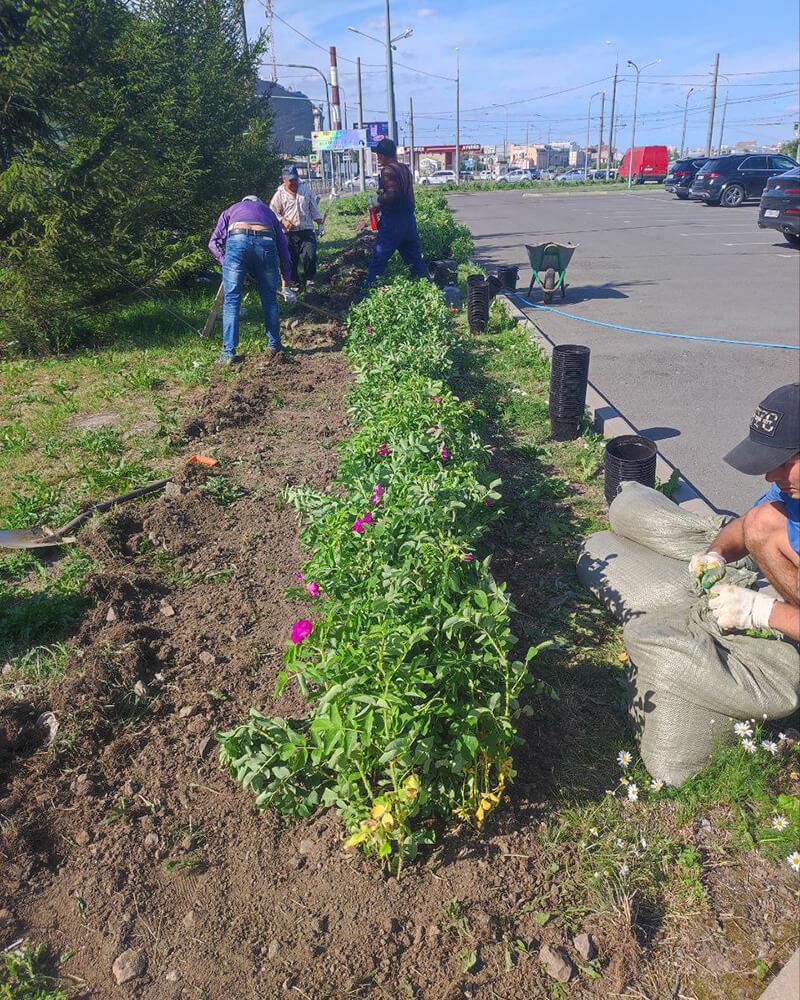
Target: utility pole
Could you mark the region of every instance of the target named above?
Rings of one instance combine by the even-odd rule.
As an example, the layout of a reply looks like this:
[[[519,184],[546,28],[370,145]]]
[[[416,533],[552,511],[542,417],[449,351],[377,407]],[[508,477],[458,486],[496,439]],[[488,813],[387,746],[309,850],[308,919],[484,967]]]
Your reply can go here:
[[[597,169],[600,170],[601,162],[603,138],[604,122],[605,92],[601,92],[601,104],[599,130],[599,134],[597,158]]]
[[[609,180],[613,161],[613,149],[615,116],[615,111],[618,71],[618,61],[616,62],[613,80],[610,118],[609,125],[609,150],[608,154],[607,167],[609,174]]]
[[[392,46],[390,19],[390,0],[385,0],[385,32],[387,83],[387,100],[389,120],[388,124],[389,136],[393,142],[397,143],[395,101],[393,71]]]
[[[269,49],[271,54],[272,72],[272,82],[277,84],[277,59],[274,30],[273,5],[272,0],[265,0],[264,4],[268,29]]]
[[[720,54],[716,53],[715,64],[713,74],[709,121],[707,134],[706,151],[706,155],[709,159],[712,154],[713,132],[719,68]]]
[[[685,153],[685,141],[687,125],[688,103],[690,95],[693,93],[695,88],[690,88],[686,95],[684,112],[681,144],[680,149],[680,156],[683,157]]]
[[[724,102],[720,126],[718,146],[718,155],[722,156],[723,146],[723,138],[728,101],[728,89],[726,88],[725,102]]]
[[[361,66],[361,61],[359,56],[356,60],[357,92],[359,121],[359,128],[364,129],[364,117],[362,87]],[[362,193],[366,188],[365,180],[366,158],[366,151],[364,147],[359,148],[359,169],[360,179],[359,188]]]
[[[410,142],[410,159],[412,178],[412,182],[415,176],[415,155],[416,157],[415,146],[414,119],[413,102],[413,97],[409,97],[409,120]]]
[[[590,160],[589,144],[590,144],[591,110],[592,102],[596,96],[600,96],[600,92],[596,92],[590,96],[587,115],[587,123],[586,144],[584,150],[584,161],[583,168],[585,180],[588,176],[588,164]]]
[[[244,0],[239,0],[238,9],[239,7],[239,16],[241,39],[243,44],[244,52],[247,53],[249,48],[245,15]]]
[[[342,124],[338,79],[338,71],[336,47],[330,46],[330,65],[331,99],[333,118],[331,125],[332,130],[336,131],[341,130]],[[336,177],[341,168],[341,160],[337,160],[336,153],[331,149],[332,194],[334,193]]]
[[[457,46],[456,51],[457,63],[456,86],[456,137],[455,162],[456,184],[460,183],[461,176],[460,139],[460,51]]]

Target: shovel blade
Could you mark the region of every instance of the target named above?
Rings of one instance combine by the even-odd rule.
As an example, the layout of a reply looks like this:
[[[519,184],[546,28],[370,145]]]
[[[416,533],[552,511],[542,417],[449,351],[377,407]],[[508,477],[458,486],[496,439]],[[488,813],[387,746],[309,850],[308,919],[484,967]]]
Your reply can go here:
[[[0,547],[12,549],[27,549],[52,547],[74,541],[74,537],[65,537],[57,535],[42,528],[15,530],[8,529],[0,530]]]

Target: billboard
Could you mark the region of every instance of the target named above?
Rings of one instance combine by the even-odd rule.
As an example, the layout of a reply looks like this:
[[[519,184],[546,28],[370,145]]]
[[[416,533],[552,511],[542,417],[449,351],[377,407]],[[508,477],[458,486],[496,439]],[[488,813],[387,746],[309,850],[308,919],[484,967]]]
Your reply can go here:
[[[313,151],[337,151],[356,150],[367,147],[367,135],[364,129],[348,129],[346,130],[324,131],[311,131]]]

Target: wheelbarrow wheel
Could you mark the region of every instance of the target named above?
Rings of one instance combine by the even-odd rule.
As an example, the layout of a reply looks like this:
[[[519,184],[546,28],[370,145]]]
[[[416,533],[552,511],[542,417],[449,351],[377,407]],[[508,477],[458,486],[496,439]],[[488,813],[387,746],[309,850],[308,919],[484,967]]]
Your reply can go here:
[[[552,267],[546,270],[542,284],[543,290],[543,298],[544,304],[549,305],[552,301],[556,283],[556,272]]]

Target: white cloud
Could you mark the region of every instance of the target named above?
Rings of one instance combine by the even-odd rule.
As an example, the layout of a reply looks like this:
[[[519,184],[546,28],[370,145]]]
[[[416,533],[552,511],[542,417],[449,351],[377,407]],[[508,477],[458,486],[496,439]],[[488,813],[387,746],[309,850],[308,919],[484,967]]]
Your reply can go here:
[[[416,15],[421,18],[426,18],[431,17],[436,15],[437,11],[431,8],[421,8],[416,11]]]

